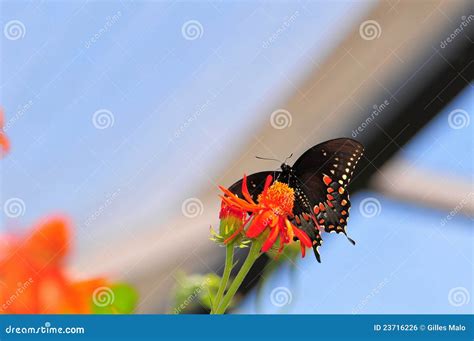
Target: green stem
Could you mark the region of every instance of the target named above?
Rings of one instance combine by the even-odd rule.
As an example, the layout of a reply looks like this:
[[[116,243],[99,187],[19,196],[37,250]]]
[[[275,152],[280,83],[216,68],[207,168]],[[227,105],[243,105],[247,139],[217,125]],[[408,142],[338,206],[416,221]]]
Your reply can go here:
[[[246,259],[223,299],[219,306],[218,306],[214,314],[224,314],[240,286],[254,263],[260,255],[260,251],[262,243],[257,240],[253,241]]]
[[[228,244],[230,245],[226,245],[226,257],[224,270],[223,274],[217,294],[212,305],[211,314],[214,314],[220,304],[229,280],[231,272],[233,266],[233,262],[234,248],[233,243]]]

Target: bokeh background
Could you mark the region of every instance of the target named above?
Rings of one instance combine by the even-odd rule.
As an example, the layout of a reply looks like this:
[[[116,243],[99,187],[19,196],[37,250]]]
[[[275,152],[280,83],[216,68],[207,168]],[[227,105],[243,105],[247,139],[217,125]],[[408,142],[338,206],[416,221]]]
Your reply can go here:
[[[217,184],[229,186],[245,172],[278,168],[279,164],[253,158],[257,155],[282,159],[294,151],[296,157],[309,147],[326,139],[344,136],[356,138],[365,144],[368,151],[355,186],[348,234],[358,242],[354,248],[341,236],[326,236],[320,265],[311,257],[285,264],[266,279],[258,300],[252,286],[234,311],[244,313],[473,313],[473,132],[472,54],[474,15],[468,1],[325,1],[250,1],[1,1],[1,104],[5,112],[5,131],[11,142],[11,152],[1,161],[1,232],[21,234],[40,218],[52,213],[66,213],[75,224],[75,248],[70,261],[71,271],[77,278],[103,274],[133,283],[140,292],[139,312],[167,313],[178,272],[199,273],[222,270],[223,250],[209,241],[209,225],[216,225],[219,205]]]

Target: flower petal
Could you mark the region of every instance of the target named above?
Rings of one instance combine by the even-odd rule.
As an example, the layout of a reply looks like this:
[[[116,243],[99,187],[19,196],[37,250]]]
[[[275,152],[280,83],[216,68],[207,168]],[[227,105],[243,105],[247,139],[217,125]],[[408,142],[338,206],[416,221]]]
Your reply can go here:
[[[300,240],[300,243],[302,258],[306,257],[305,256],[305,252],[306,248],[302,242]]]
[[[288,238],[290,241],[293,239],[294,235],[293,226],[289,220],[287,219],[285,219],[285,223],[287,228],[287,232]]]
[[[271,175],[268,175],[266,179],[263,192],[266,192],[270,185],[271,185],[272,181],[272,179],[273,179]]]
[[[254,238],[260,235],[268,225],[270,222],[273,214],[271,211],[267,210],[257,215],[256,216],[248,229],[246,233],[247,237],[252,238]]]
[[[279,226],[277,225],[276,227],[272,229],[269,236],[262,246],[262,252],[265,252],[269,250],[273,245],[275,243],[279,233]],[[283,243],[282,244],[283,246]]]
[[[252,198],[248,190],[247,183],[247,176],[244,174],[242,185],[242,193],[245,199],[250,203],[254,205],[255,205],[255,203]]]
[[[311,240],[306,233],[295,226],[293,224],[293,230],[295,235],[301,242],[303,244],[307,247],[312,247],[312,243]]]

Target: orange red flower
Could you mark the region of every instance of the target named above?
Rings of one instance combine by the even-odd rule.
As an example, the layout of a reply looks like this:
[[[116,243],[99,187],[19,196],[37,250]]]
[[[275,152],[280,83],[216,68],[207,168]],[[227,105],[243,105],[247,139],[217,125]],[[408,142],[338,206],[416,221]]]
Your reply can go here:
[[[235,237],[234,234],[237,231],[241,231],[247,220],[247,212],[244,211],[237,207],[229,205],[223,200],[221,204],[221,209],[219,215],[220,222],[219,233],[220,238],[227,240],[231,236]]]
[[[83,281],[76,281],[71,279],[65,270],[65,263],[71,248],[71,231],[68,221],[64,217],[56,216],[42,221],[32,229],[31,233],[23,237],[0,235],[0,313],[46,314],[67,313],[92,313],[92,302],[94,290],[109,285],[107,281],[101,277]]]
[[[2,108],[0,108],[0,155],[2,155],[8,152],[10,148],[10,144],[8,139],[5,134],[3,128],[4,130],[4,117]]]
[[[295,237],[300,241],[302,256],[304,257],[306,247],[312,247],[312,242],[306,233],[291,223],[290,219],[293,217],[294,195],[294,190],[286,184],[278,181],[272,182],[272,177],[270,174],[266,180],[263,192],[258,197],[256,203],[252,198],[248,190],[246,176],[244,176],[242,186],[242,193],[245,198],[240,198],[226,188],[220,187],[225,195],[221,197],[225,204],[235,210],[250,214],[244,224],[225,240],[225,243],[229,243],[244,230],[246,225],[249,225],[245,232],[246,237],[253,239],[258,238],[265,233],[266,236],[261,251],[266,252],[272,248],[279,239],[279,246],[278,253],[281,253],[285,245],[291,243]]]

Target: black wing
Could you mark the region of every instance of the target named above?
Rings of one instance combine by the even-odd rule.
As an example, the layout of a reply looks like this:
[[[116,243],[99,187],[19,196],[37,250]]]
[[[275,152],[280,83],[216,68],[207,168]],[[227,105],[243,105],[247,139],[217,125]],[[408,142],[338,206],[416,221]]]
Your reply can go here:
[[[295,199],[301,203],[297,206],[304,208],[304,213],[311,215],[310,228],[318,230],[317,234],[319,238],[313,240],[316,257],[319,258],[317,248],[321,243],[318,226],[326,232],[346,233],[346,229],[350,206],[349,195],[346,188],[350,181],[356,166],[363,153],[364,148],[359,142],[346,138],[339,138],[316,145],[304,153],[295,163],[292,168],[297,182],[296,186],[301,187],[302,199],[298,194]],[[307,226],[305,230],[310,237],[315,232],[309,231]],[[295,209],[295,214],[300,214]],[[348,239],[353,243],[353,239]]]
[[[248,190],[253,200],[256,201],[259,194],[263,192],[265,182],[268,175],[272,175],[274,181],[275,180],[280,177],[281,171],[264,171],[256,173],[247,176],[247,184]],[[242,186],[243,178],[233,184],[229,189],[233,193],[237,195],[238,197],[243,198],[242,190]]]

